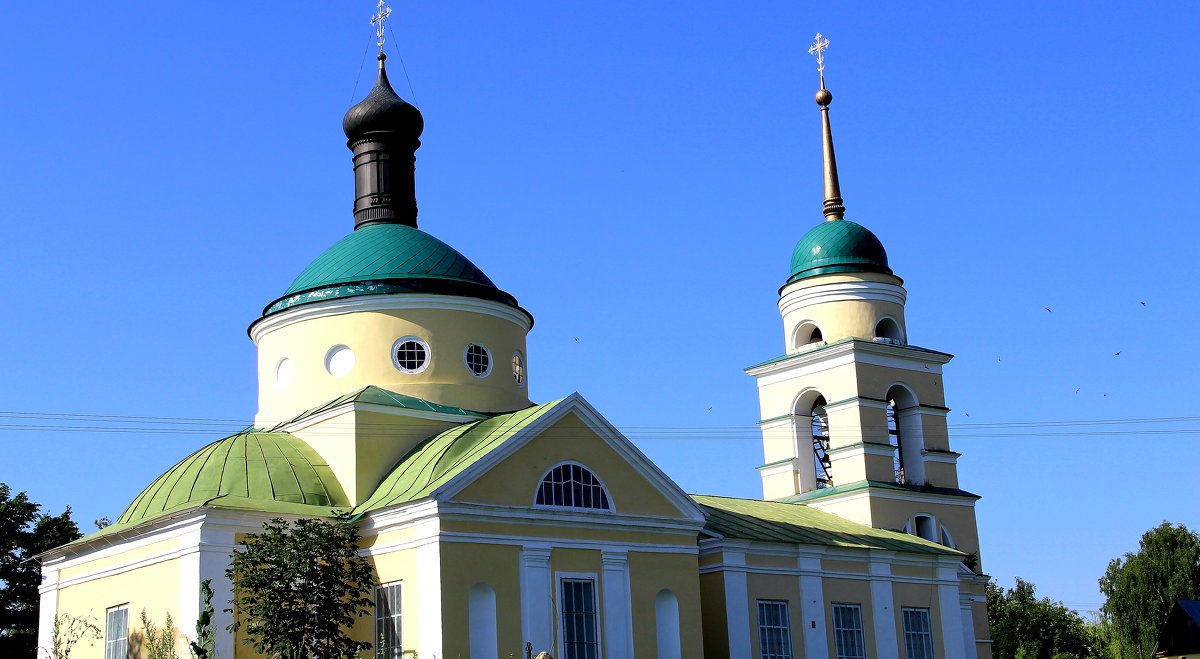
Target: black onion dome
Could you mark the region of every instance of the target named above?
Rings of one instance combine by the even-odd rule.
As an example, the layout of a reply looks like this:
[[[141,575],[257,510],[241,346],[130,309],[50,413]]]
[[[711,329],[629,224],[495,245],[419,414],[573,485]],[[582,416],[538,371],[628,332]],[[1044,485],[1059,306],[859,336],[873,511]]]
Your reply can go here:
[[[405,101],[394,91],[389,82],[384,65],[385,56],[382,52],[379,56],[379,73],[375,86],[363,100],[349,109],[343,118],[343,129],[348,138],[354,138],[368,133],[379,132],[397,133],[417,141],[423,130],[423,117],[418,109]]]

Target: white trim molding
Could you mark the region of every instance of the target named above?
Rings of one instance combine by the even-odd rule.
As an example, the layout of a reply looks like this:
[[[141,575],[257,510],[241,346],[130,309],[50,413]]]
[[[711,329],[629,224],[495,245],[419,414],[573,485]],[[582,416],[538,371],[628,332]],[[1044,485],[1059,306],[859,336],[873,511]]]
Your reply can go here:
[[[527,332],[532,328],[533,318],[522,309],[497,302],[476,298],[430,294],[405,294],[367,295],[303,304],[256,320],[249,328],[249,334],[256,345],[267,334],[299,322],[324,317],[367,311],[386,311],[416,309],[432,309],[471,312],[492,316],[511,322]]]
[[[555,646],[554,639],[554,614],[551,604],[555,595],[550,564],[551,548],[523,547],[520,553],[520,575],[522,642],[532,644],[535,651],[547,651]]]
[[[601,578],[604,638],[608,652],[606,656],[612,659],[634,659],[632,609],[628,551],[601,551],[602,578]]]
[[[848,301],[877,301],[888,302],[904,306],[907,293],[903,286],[889,283],[869,281],[845,281],[798,287],[787,286],[778,303],[781,314],[785,315],[804,308],[824,303]]]

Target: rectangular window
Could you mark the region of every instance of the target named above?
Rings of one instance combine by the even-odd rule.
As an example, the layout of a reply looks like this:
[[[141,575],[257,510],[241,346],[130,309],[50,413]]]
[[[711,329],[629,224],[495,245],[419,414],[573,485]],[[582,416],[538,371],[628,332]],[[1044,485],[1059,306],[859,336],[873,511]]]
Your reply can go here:
[[[401,583],[394,583],[377,587],[375,593],[375,636],[372,645],[376,647],[375,658],[380,659],[400,659],[402,655],[401,612]]]
[[[561,596],[561,636],[563,643],[563,659],[599,659],[599,648],[596,614],[595,582],[591,579],[564,579],[560,580]]]
[[[906,653],[907,659],[935,659],[929,609],[902,608],[902,616]]]
[[[865,645],[863,629],[861,605],[857,604],[841,604],[835,603],[832,610],[833,619],[836,659],[865,659]]]
[[[761,659],[792,659],[788,606],[786,601],[777,601],[757,600],[758,623],[760,638],[760,653]]]
[[[105,640],[105,659],[126,659],[128,654],[128,606],[124,605],[108,609],[106,613]]]

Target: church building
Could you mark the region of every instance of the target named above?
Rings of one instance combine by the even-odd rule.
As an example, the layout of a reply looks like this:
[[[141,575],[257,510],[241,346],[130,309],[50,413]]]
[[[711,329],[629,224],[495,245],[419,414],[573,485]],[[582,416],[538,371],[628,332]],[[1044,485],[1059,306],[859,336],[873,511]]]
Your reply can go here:
[[[56,616],[94,617],[104,640],[74,648],[72,659],[122,659],[147,656],[137,643],[141,610],[160,623],[169,612],[179,627],[177,647],[183,657],[201,606],[200,583],[212,580],[218,655],[223,659],[257,656],[228,626],[231,585],[225,574],[239,539],[271,520],[350,513],[362,536],[361,553],[376,570],[375,614],[358,620],[352,635],[374,643],[373,657],[504,659],[545,651],[557,659],[989,659],[991,654],[973,494],[960,488],[947,428],[942,372],[952,355],[911,344],[903,314],[907,293],[874,233],[844,218],[823,76],[818,94],[824,149],[825,218],[798,240],[779,290],[784,353],[746,369],[758,386],[764,455],[761,500],[686,493],[578,393],[548,402],[530,401],[526,337],[534,316],[461,253],[418,227],[414,179],[423,115],[392,90],[381,51],[376,85],[342,121],[354,165],[353,231],[315,258],[248,326],[257,350],[258,410],[252,427],[197,449],[145,488],[111,526],[42,555],[40,646],[49,649]]]

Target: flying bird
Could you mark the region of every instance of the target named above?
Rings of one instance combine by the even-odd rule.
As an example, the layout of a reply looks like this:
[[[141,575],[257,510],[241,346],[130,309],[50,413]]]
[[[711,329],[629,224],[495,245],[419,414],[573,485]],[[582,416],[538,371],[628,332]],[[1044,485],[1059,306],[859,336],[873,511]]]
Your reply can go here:
[[[1139,303],[1143,306],[1146,306],[1146,302],[1142,301]]]
[[[1122,351],[1115,352],[1113,356],[1118,356],[1120,355]]]
[[[1080,389],[1078,387],[1075,391],[1076,394],[1080,393]]]
[[[1052,312],[1053,311],[1049,308],[1047,307],[1043,308],[1048,312]]]

